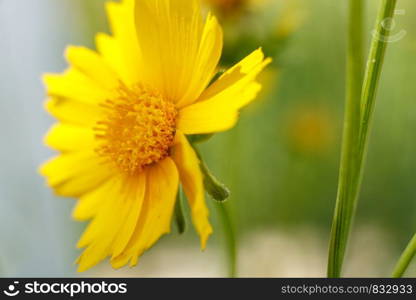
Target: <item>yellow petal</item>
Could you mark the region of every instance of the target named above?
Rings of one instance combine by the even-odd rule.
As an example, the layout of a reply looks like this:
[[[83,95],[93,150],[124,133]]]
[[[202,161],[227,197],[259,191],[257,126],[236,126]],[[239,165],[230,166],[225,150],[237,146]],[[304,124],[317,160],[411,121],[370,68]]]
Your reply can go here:
[[[222,50],[222,34],[220,26],[214,17],[209,15],[204,25],[199,0],[144,0],[136,2],[136,24],[137,34],[145,66],[143,70],[145,81],[160,91],[168,98],[178,104],[179,108],[196,100],[212,78]]]
[[[256,83],[256,76],[272,61],[269,59],[265,59],[261,49],[254,51],[254,52],[224,74],[202,94],[198,102],[184,108],[180,111],[177,126],[179,130],[186,134],[200,134],[224,131],[229,129],[234,126],[238,118],[238,113],[241,108],[254,100],[261,88],[260,84]]]
[[[106,208],[113,203],[114,207],[119,204],[118,199],[122,197],[120,197],[120,193],[122,182],[122,177],[120,173],[111,177],[106,180],[100,185],[85,194],[81,196],[77,202],[72,214],[73,218],[79,221],[86,221],[96,216],[100,213]],[[86,238],[86,232],[84,232],[83,236],[78,242],[77,246],[80,248],[87,246],[94,238]],[[88,228],[91,232],[91,223]],[[97,221],[91,222],[96,223]]]
[[[48,95],[57,98],[62,98],[74,100],[87,104],[96,105],[109,97],[109,90],[100,86],[78,70],[71,67],[68,70],[61,74],[47,74],[43,76],[43,79]]]
[[[143,205],[145,193],[146,185],[146,171],[144,171],[135,178],[132,184],[131,184],[136,191],[136,194],[133,200],[134,201],[128,211],[128,214],[124,217],[124,221],[122,226],[118,234],[113,243],[114,245],[112,253],[113,257],[117,256],[123,252],[127,246],[136,228]],[[133,186],[137,184],[137,187]]]
[[[127,264],[129,260],[131,265],[137,264],[138,258],[143,252],[151,247],[162,235],[170,232],[170,226],[178,188],[178,173],[174,163],[169,157],[154,165],[147,168],[147,181],[146,192],[141,213],[134,232],[128,244],[123,252],[119,255],[112,258],[111,263],[114,268],[119,268]]]
[[[114,38],[105,45],[101,42],[100,52],[110,63],[118,66],[116,68],[127,85],[135,84],[141,80],[142,64],[141,54],[137,39],[134,17],[134,6],[135,0],[124,0],[120,2],[109,2],[106,4],[107,12],[111,28]],[[115,56],[120,55],[115,61]],[[117,49],[116,52],[112,50]]]
[[[271,63],[271,58],[265,58],[261,47],[250,54],[224,73],[220,78],[207,88],[198,100],[201,101],[211,99],[221,93],[229,93],[240,88],[246,84],[255,81],[257,76],[267,65]],[[241,100],[237,98],[233,99],[228,99],[235,105],[242,107]]]
[[[108,197],[103,197],[107,192],[113,183],[112,183],[110,178],[102,184],[93,189],[89,192],[84,195],[77,201],[76,205],[73,210],[72,216],[75,220],[82,221],[87,221],[95,217],[104,205],[109,199]]]
[[[71,152],[60,155],[50,160],[41,166],[40,173],[46,177],[48,185],[52,187],[58,195],[69,197],[78,197],[98,186],[111,176],[113,171],[108,165],[103,163],[102,159],[95,154],[92,149],[88,151]]]
[[[105,89],[114,89],[119,86],[120,80],[115,71],[109,67],[109,66],[101,56],[97,53],[89,49],[84,47],[79,47],[71,46],[66,49],[66,57],[70,64],[77,70],[96,83],[101,87]]]
[[[81,198],[79,203],[73,215],[79,217],[94,217],[78,243],[78,247],[87,247],[77,261],[79,265],[79,271],[85,271],[98,263],[106,257],[111,256],[124,250],[135,228],[141,209],[145,192],[146,178],[145,172],[130,177],[122,176],[117,177],[111,180],[93,192]]]
[[[63,152],[84,150],[93,148],[95,140],[94,137],[94,133],[92,129],[87,127],[82,127],[64,123],[57,123],[51,128],[45,138],[45,144],[54,149]]]
[[[206,243],[209,236],[212,232],[212,228],[209,222],[208,215],[209,217],[209,212],[205,202],[203,181],[203,177],[200,168],[200,162],[195,152],[185,137],[181,132],[176,132],[176,144],[173,150],[173,158],[178,168],[180,179],[191,208],[192,219],[197,231],[200,236],[202,249],[206,248]]]
[[[233,127],[236,123],[238,119],[238,110],[222,105],[210,105],[211,103],[207,101],[198,103],[188,106],[180,111],[177,122],[177,129],[187,134],[201,134],[224,131]]]
[[[188,89],[187,93],[183,97],[176,105],[180,108],[189,105],[195,101],[212,79],[221,56],[223,44],[223,37],[222,30],[217,20],[213,15],[209,14],[207,18],[200,44],[196,62],[192,69],[192,74],[191,81],[188,85],[194,89]]]
[[[102,33],[98,33],[95,38],[96,47],[98,52],[102,57],[105,62],[113,69],[122,80],[124,82],[128,83],[127,69],[124,63],[124,59],[122,55],[119,43],[117,39],[107,34]]]
[[[80,126],[88,127],[92,128],[100,118],[102,115],[102,109],[96,105],[92,105],[70,99],[60,98],[55,97],[47,100],[45,104],[45,107],[48,112],[57,119],[62,122]]]

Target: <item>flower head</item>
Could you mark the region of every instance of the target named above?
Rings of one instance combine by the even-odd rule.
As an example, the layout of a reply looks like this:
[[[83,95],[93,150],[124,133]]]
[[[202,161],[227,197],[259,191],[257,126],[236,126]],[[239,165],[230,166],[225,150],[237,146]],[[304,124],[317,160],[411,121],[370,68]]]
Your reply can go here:
[[[64,74],[49,74],[44,78],[49,98],[46,104],[47,109],[58,121],[46,136],[46,144],[58,151],[59,155],[42,165],[41,172],[58,195],[79,198],[73,214],[77,220],[92,220],[77,245],[85,249],[78,261],[80,271],[86,270],[109,256],[113,268],[136,264],[141,254],[148,249],[164,234],[169,232],[179,183],[182,184],[190,206],[193,223],[201,239],[201,248],[205,247],[208,237],[212,232],[204,197],[204,189],[199,160],[185,135],[213,133],[229,129],[235,125],[239,110],[253,100],[261,88],[255,78],[271,60],[265,59],[261,50],[256,50],[209,85],[216,72],[222,50],[222,31],[215,17],[210,14],[203,18],[199,0],[125,0],[118,3],[109,1],[107,9],[113,35],[98,34],[96,39],[97,51],[70,46],[65,54],[70,66]]]

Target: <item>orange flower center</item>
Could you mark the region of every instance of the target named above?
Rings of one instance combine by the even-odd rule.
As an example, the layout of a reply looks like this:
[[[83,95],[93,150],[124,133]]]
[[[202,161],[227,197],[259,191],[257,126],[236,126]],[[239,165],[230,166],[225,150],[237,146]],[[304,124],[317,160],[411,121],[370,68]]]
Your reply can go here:
[[[105,112],[105,118],[97,123],[95,130],[97,139],[101,144],[96,150],[98,154],[109,159],[122,170],[130,174],[134,174],[141,171],[144,167],[160,161],[169,155],[169,149],[173,144],[175,133],[177,110],[174,104],[166,99],[158,92],[142,85],[137,85],[132,88],[121,86],[115,98],[106,101],[103,105]]]

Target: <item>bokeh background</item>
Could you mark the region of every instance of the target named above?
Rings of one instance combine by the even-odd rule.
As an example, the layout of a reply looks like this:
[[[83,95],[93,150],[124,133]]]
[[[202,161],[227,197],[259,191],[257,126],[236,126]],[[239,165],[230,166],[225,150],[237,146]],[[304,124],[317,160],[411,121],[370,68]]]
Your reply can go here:
[[[336,194],[344,99],[346,22],[347,0],[247,0],[243,6],[216,6],[216,12],[224,26],[226,41],[222,62],[224,66],[232,65],[260,45],[275,62],[260,78],[265,88],[258,100],[242,112],[241,120],[235,130],[215,136],[200,147],[210,167],[231,189],[232,197],[227,203],[238,238],[238,275],[243,276],[273,276],[284,277],[325,276],[328,236]],[[137,268],[114,271],[105,263],[84,274],[77,274],[74,262],[79,252],[74,246],[85,224],[73,222],[70,216],[75,200],[55,197],[37,172],[38,166],[54,153],[42,144],[43,136],[53,121],[43,110],[44,89],[41,79],[42,73],[63,71],[66,65],[62,54],[68,44],[93,46],[94,33],[108,31],[103,0],[0,0],[0,276],[225,276],[227,272],[223,246],[224,238],[217,215],[216,204],[209,200],[215,232],[205,253],[200,252],[196,235],[190,225],[185,235],[178,235],[175,228],[144,256]],[[416,83],[416,2],[412,0],[399,0],[394,34],[406,33],[404,37],[389,45],[380,88],[362,193],[345,266],[345,276],[388,276],[401,251],[416,229]],[[364,0],[367,7],[366,37],[369,42],[379,0]],[[409,268],[408,276],[416,276],[416,263]]]

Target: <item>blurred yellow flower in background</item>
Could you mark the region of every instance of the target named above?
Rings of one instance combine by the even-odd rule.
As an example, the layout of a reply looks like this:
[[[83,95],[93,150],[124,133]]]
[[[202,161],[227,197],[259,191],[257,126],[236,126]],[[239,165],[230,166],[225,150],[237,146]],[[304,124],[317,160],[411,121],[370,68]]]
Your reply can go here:
[[[92,220],[77,245],[85,250],[78,260],[79,271],[85,271],[109,256],[114,269],[128,264],[136,265],[141,254],[148,249],[164,234],[169,232],[179,183],[183,186],[191,208],[192,220],[201,239],[201,248],[205,247],[208,238],[212,231],[205,202],[203,181],[198,158],[185,135],[213,133],[228,130],[236,124],[239,110],[253,100],[261,88],[255,78],[271,60],[265,59],[261,50],[256,50],[209,85],[215,74],[222,51],[222,29],[213,15],[202,16],[199,0],[125,0],[118,3],[109,1],[107,9],[113,35],[98,34],[96,38],[97,51],[72,46],[67,49],[66,56],[70,66],[64,74],[48,74],[44,78],[49,98],[46,104],[47,110],[59,121],[46,136],[46,144],[61,153],[41,167],[41,172],[58,195],[80,198],[73,214],[77,220]]]
[[[263,4],[267,1],[270,1],[268,0],[205,0],[210,6],[214,7],[217,11],[223,15],[232,15],[236,14],[245,10],[248,10],[257,7],[261,4]]]
[[[298,107],[292,112],[289,115],[287,134],[288,136],[290,146],[298,153],[313,155],[324,155],[335,146],[336,136],[336,129],[333,124],[335,123],[333,115],[328,108],[316,106],[303,105]]]
[[[303,24],[305,17],[306,19],[306,14],[304,10],[300,8],[300,4],[295,0],[289,2],[285,2],[278,17],[277,17],[274,25],[275,29],[275,33],[277,37],[281,39],[285,39],[297,31],[299,27]]]

